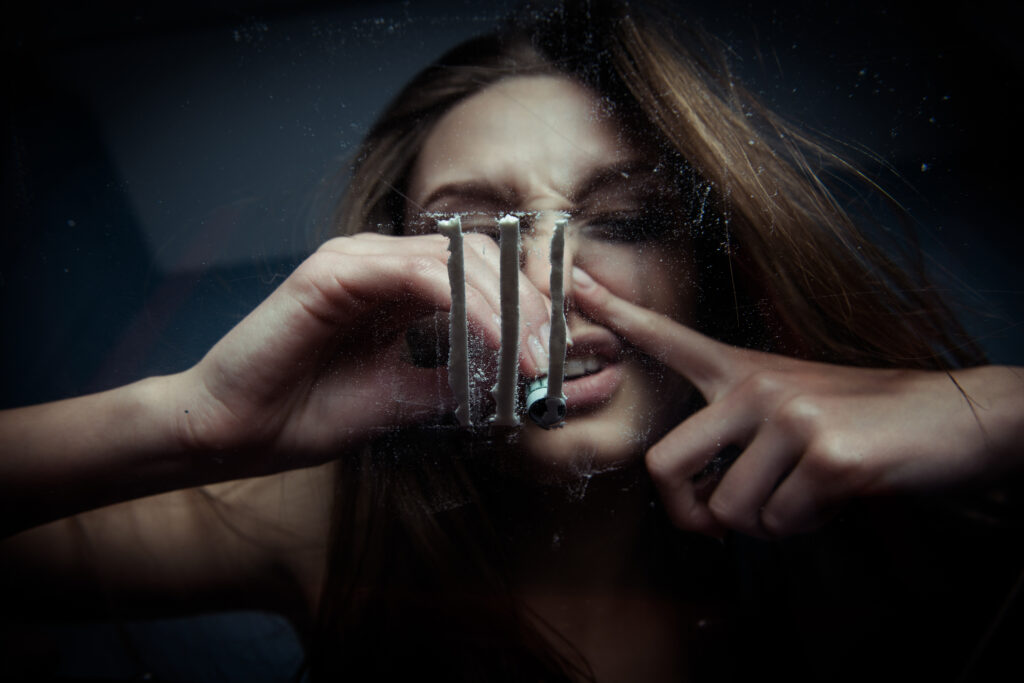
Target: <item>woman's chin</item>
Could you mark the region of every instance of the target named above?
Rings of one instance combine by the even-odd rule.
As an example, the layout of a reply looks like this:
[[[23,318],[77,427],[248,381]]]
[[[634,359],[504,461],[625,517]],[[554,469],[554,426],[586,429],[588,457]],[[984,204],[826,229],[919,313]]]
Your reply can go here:
[[[566,382],[564,392],[567,397],[567,415],[563,426],[547,430],[533,424],[526,424],[519,435],[517,446],[521,458],[544,479],[574,478],[580,475],[630,467],[642,463],[646,450],[681,419],[694,392],[689,384],[631,357],[603,368],[599,373]]]
[[[642,459],[647,441],[627,426],[593,419],[579,418],[558,429],[547,430],[531,425],[525,427],[520,436],[519,444],[522,457],[540,469],[554,475],[562,473],[571,475],[586,472],[623,467]]]
[[[569,401],[569,409],[564,425],[553,429],[545,429],[533,424],[526,424],[520,433],[517,446],[521,457],[544,479],[570,479],[597,472],[624,468],[641,462],[652,435],[651,430],[652,419],[648,407],[636,404],[632,392],[622,391],[604,403],[591,403],[584,409],[573,410],[572,395],[566,390]]]

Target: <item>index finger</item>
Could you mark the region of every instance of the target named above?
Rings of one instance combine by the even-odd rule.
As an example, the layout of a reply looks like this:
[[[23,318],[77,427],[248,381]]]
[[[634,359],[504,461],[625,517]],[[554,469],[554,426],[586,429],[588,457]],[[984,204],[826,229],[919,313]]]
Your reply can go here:
[[[572,270],[573,276],[573,298],[577,306],[593,320],[606,326],[648,355],[662,362],[693,383],[709,401],[713,400],[727,381],[732,348],[684,326],[664,315],[638,306],[615,295],[575,265]]]

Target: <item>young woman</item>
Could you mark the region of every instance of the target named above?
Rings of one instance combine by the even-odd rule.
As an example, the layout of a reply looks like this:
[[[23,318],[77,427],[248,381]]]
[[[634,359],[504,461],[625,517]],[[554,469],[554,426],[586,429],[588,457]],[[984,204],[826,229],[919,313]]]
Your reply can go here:
[[[1024,384],[1015,368],[984,366],[937,296],[866,238],[821,179],[820,159],[837,159],[766,110],[733,81],[710,40],[626,6],[571,3],[512,23],[503,33],[465,43],[428,68],[399,95],[367,137],[336,223],[343,236],[327,242],[192,369],[91,396],[10,411],[0,416],[3,520],[11,533],[2,555],[13,606],[24,612],[96,612],[111,600],[141,614],[245,605],[281,610],[309,637],[309,670],[317,677],[381,678],[669,680],[736,677],[761,668],[801,678],[858,678],[905,650],[895,672],[964,670],[991,620],[977,615],[935,641],[933,629],[906,636],[932,616],[908,613],[934,595],[918,565],[927,555],[904,557],[903,543],[922,541],[917,510],[934,518],[943,505],[904,505],[899,498],[973,489],[1020,469]],[[487,359],[500,342],[495,219],[510,211],[524,214],[519,371],[528,379],[547,371],[548,245],[554,217],[568,215],[566,299],[572,345],[565,389],[570,410],[563,429],[465,429],[453,426],[446,370],[412,362],[407,332],[450,306],[446,240],[435,232],[436,217],[459,214],[467,228],[467,306],[482,386],[494,380]],[[490,409],[478,395],[478,418]]]

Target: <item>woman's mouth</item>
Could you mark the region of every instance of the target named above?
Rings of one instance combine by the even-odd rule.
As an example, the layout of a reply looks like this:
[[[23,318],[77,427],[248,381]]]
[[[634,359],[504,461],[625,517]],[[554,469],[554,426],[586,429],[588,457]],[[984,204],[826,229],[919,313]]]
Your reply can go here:
[[[623,370],[621,359],[621,342],[609,332],[602,330],[598,333],[578,335],[564,366],[564,377],[563,392],[566,397],[568,416],[593,409],[608,402],[617,390],[622,380]]]
[[[594,354],[586,357],[568,359],[565,364],[564,369],[564,377],[565,381],[573,380],[596,373],[603,369],[608,363]]]

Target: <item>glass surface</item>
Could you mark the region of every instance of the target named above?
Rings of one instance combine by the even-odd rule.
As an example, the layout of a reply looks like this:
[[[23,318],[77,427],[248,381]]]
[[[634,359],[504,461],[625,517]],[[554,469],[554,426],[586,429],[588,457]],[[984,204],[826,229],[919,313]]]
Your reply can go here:
[[[400,85],[448,47],[492,28],[513,2],[354,2],[337,9],[323,3],[181,3],[158,9],[22,8],[3,29],[9,85],[4,105],[3,241],[0,250],[0,298],[3,308],[0,408],[78,395],[190,367],[330,233],[329,215],[360,137]],[[920,10],[913,3],[869,2],[852,7],[822,2],[751,3],[734,1],[686,3],[730,48],[739,77],[781,113],[842,144],[863,169],[908,209],[938,286],[947,291],[994,361],[1020,363],[1024,342],[1024,270],[1017,265],[1024,246],[1018,213],[1023,110],[1019,7],[1009,3],[945,14]],[[86,652],[62,675],[126,675]],[[91,628],[58,630],[59,647],[80,653]],[[293,662],[296,646],[289,635],[282,646],[282,661]],[[132,635],[149,643],[167,636]],[[228,676],[251,681],[243,669]]]

